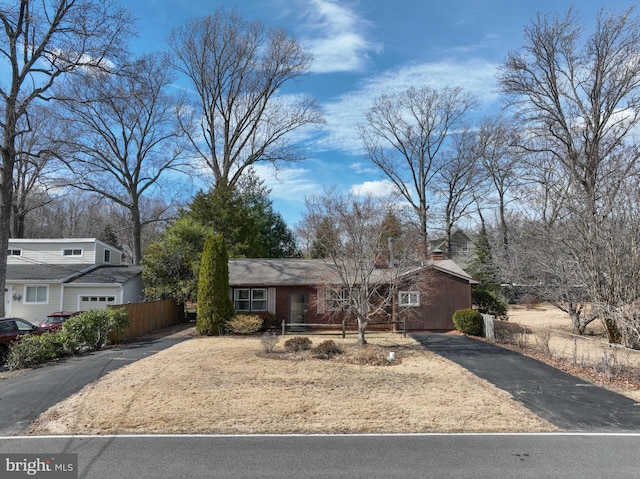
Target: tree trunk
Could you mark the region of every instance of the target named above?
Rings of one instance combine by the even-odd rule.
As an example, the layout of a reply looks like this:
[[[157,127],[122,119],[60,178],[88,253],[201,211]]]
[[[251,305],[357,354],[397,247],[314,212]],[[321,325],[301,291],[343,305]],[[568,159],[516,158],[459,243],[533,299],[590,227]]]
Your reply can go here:
[[[11,226],[12,195],[13,191],[13,163],[14,157],[13,152],[10,147],[5,146],[2,150],[2,165],[0,179],[0,272],[0,291],[2,298],[0,302],[0,317],[6,316],[5,305],[5,296],[7,265],[7,258]]]
[[[130,209],[132,219],[133,235],[133,265],[140,265],[142,260],[142,242],[141,238],[142,234],[142,227],[140,213],[139,209],[136,205]]]

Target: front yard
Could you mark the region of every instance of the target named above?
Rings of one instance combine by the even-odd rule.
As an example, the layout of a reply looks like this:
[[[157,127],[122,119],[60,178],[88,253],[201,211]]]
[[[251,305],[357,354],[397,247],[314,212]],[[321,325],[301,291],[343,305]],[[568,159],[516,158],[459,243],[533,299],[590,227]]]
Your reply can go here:
[[[231,337],[211,338],[195,338],[114,372],[43,414],[31,429],[34,434],[208,433],[233,434],[280,433],[383,433],[552,431],[554,427],[538,418],[505,393],[450,362],[424,350],[412,339],[390,334],[370,334],[368,340],[377,346],[396,353],[396,364],[387,366],[357,365],[344,360],[294,360],[274,359],[264,354],[260,339]],[[333,338],[356,354],[354,337],[343,340]],[[315,346],[327,336],[310,336]],[[281,341],[276,350],[283,351]]]

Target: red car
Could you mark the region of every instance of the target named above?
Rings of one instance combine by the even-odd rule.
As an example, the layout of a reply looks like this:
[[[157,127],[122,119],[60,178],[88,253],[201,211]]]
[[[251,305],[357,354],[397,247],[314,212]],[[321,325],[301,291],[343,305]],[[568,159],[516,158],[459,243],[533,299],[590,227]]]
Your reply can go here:
[[[50,331],[55,331],[60,328],[65,321],[71,317],[80,314],[80,312],[75,312],[59,311],[61,312],[50,313],[45,319],[38,323],[38,327],[46,329]]]
[[[0,364],[2,364],[8,352],[10,345],[21,336],[28,333],[35,334],[41,334],[47,332],[47,329],[38,327],[27,321],[21,318],[0,318]]]

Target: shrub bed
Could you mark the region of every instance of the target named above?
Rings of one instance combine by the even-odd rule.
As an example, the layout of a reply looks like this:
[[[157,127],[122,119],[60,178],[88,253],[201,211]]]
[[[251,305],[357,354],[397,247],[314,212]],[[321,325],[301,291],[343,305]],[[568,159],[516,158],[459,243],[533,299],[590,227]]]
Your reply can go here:
[[[331,359],[334,355],[342,354],[343,350],[335,341],[331,340],[325,340],[312,349],[315,358],[322,359]]]
[[[310,350],[312,346],[312,342],[309,338],[305,337],[297,336],[299,337],[294,337],[289,339],[285,341],[284,346],[287,351],[292,352],[298,352]]]
[[[6,362],[7,367],[12,370],[36,366],[45,363],[81,352],[99,350],[109,343],[109,336],[113,334],[121,334],[129,323],[126,308],[112,308],[104,310],[95,310],[84,312],[67,320],[59,331],[37,335],[24,335],[20,340],[13,343],[9,351]]]

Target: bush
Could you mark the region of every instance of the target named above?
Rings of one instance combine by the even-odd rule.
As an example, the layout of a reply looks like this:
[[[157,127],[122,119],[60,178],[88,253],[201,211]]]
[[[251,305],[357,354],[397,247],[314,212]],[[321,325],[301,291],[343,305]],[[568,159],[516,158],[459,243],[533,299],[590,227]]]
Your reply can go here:
[[[305,351],[311,349],[312,342],[309,338],[305,337],[294,337],[287,340],[284,344],[285,349],[290,352],[298,352]]]
[[[263,323],[263,319],[257,315],[239,314],[233,317],[232,319],[227,322],[227,326],[232,333],[242,335],[249,335],[257,333],[262,329]]]
[[[62,326],[61,331],[74,346],[74,353],[83,350],[88,350],[92,351],[101,349],[108,344],[110,335],[118,334],[122,334],[124,330],[129,324],[127,312],[125,308],[110,308],[102,310],[93,310],[84,312],[79,315],[69,318]]]
[[[343,352],[339,345],[333,340],[325,340],[313,349],[314,357],[321,359],[329,359],[336,355],[341,354]]]
[[[6,361],[6,367],[12,370],[32,367],[59,359],[73,354],[73,348],[70,344],[69,339],[63,332],[58,333],[47,333],[40,335],[35,335],[27,334],[23,336],[11,346]]]
[[[515,345],[523,348],[527,348],[529,335],[532,332],[526,327],[516,323],[500,321],[494,321],[494,330],[495,340],[502,343]]]
[[[462,309],[455,312],[452,319],[457,330],[465,334],[476,336],[482,336],[484,323],[481,313],[472,309]]]
[[[257,312],[256,315],[262,318],[263,322],[262,327],[262,331],[266,331],[270,329],[277,328],[279,327],[279,323],[277,318],[275,314],[267,312]]]
[[[265,353],[269,354],[272,353],[280,338],[276,334],[267,332],[262,335],[261,340],[262,345]]]
[[[507,319],[508,304],[497,296],[498,295],[493,291],[485,289],[474,289],[472,292],[473,303],[478,307],[479,312],[492,315],[500,319]]]

